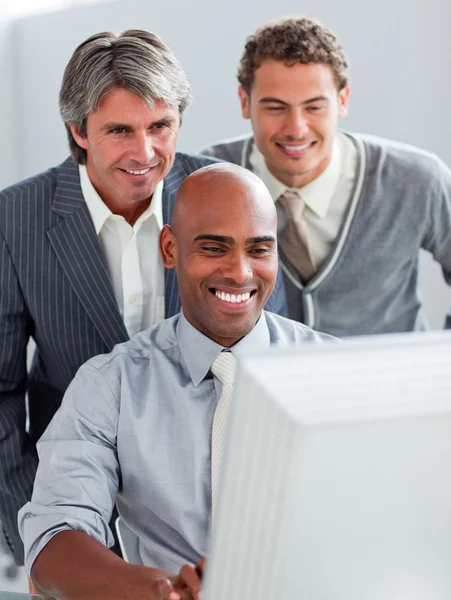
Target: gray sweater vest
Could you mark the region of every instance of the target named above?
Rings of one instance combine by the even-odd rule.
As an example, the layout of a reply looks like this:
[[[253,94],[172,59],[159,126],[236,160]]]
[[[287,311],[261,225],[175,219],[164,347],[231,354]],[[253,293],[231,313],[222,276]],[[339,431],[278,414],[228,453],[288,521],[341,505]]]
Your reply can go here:
[[[418,257],[420,248],[428,250],[441,265],[447,283],[451,284],[451,171],[434,155],[413,147],[374,137],[347,133],[356,145],[358,157],[354,186],[340,230],[330,254],[316,275],[304,286],[298,275],[284,257],[280,255],[280,264],[284,274],[289,316],[317,330],[338,336],[410,331],[425,329],[427,325],[418,288]],[[249,158],[254,138],[247,136],[205,148],[202,153],[250,168]],[[451,316],[447,323],[451,327]]]

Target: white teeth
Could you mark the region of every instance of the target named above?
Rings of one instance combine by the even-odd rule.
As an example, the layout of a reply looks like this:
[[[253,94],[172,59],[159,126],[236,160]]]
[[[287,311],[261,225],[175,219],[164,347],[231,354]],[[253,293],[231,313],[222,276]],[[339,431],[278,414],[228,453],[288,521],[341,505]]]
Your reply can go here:
[[[240,303],[249,300],[251,293],[249,292],[242,294],[237,295],[233,294],[226,293],[222,291],[217,290],[215,293],[216,297],[217,297],[222,300],[231,303]]]
[[[148,169],[136,170],[126,170],[126,172],[135,175],[142,175],[150,171],[150,168],[146,168]]]
[[[296,146],[291,146],[282,145],[284,149],[295,151],[299,151],[304,150],[309,147],[311,143],[307,143],[307,144]]]

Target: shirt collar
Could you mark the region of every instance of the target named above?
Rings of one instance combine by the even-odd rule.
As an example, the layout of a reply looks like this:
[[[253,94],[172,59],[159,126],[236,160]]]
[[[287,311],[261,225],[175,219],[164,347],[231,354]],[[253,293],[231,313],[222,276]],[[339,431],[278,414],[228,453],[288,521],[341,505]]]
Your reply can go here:
[[[325,170],[316,178],[308,184],[299,188],[287,188],[287,186],[274,177],[267,167],[263,156],[254,142],[250,158],[250,162],[254,172],[263,180],[275,202],[288,189],[298,192],[302,197],[306,205],[322,219],[328,211],[341,174],[341,165],[342,159],[340,145],[336,136],[333,144],[331,160]]]
[[[212,364],[217,357],[225,348],[212,340],[203,334],[188,322],[181,311],[177,326],[177,336],[181,353],[193,383],[197,387],[206,376]],[[270,344],[270,336],[263,310],[261,316],[251,332],[229,349],[237,358],[264,350],[269,348]]]
[[[99,235],[106,221],[114,215],[98,194],[89,177],[85,165],[79,165],[79,172],[81,189],[95,228],[96,234]],[[138,219],[134,226],[141,224],[154,213],[159,230],[163,228],[162,207],[162,198],[164,179],[157,184],[152,197],[152,200],[147,208]]]

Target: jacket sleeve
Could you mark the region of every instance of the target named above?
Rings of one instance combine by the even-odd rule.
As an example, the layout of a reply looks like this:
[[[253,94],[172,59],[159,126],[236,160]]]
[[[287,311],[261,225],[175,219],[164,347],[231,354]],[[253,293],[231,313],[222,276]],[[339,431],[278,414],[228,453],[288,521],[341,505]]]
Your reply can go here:
[[[37,465],[37,456],[35,447],[26,432],[26,412],[25,397],[27,382],[27,373],[26,356],[28,340],[30,336],[31,322],[20,288],[12,261],[6,243],[0,233],[0,520],[6,540],[18,564],[23,564],[23,546],[18,532],[17,521],[17,512],[30,498]]]

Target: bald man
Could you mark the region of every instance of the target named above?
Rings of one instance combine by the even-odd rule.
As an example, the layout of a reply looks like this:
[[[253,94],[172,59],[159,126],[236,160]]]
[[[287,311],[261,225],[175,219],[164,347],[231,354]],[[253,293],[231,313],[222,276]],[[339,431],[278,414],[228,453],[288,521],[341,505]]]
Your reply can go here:
[[[109,354],[95,357],[82,366],[66,394],[60,409],[38,445],[40,461],[31,502],[20,511],[19,524],[25,546],[26,566],[41,593],[57,598],[126,600],[134,598],[180,600],[199,597],[202,557],[207,553],[211,521],[212,489],[211,469],[212,423],[223,385],[210,368],[228,352],[227,361],[272,347],[323,341],[323,337],[300,324],[263,311],[277,276],[276,217],[274,202],[262,182],[246,169],[225,163],[202,168],[184,180],[178,193],[171,227],[165,226],[160,235],[160,249],[165,267],[176,269],[183,312],[119,345]],[[124,525],[138,537],[139,565],[127,564],[107,548],[114,542],[108,525],[115,502]]]

